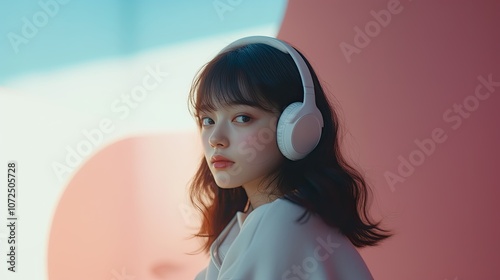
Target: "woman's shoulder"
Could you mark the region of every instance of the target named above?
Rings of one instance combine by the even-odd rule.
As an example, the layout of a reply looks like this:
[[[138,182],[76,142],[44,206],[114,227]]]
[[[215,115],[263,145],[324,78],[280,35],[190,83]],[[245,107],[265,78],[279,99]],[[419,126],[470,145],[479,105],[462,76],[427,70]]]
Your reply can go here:
[[[312,214],[308,215],[304,219],[300,219],[306,212],[305,208],[286,199],[282,198],[261,206],[257,208],[249,215],[242,226],[242,231],[248,230],[269,237],[263,241],[272,240],[276,242],[285,242],[289,243],[296,240],[298,241],[315,243],[317,238],[326,238],[330,235],[329,240],[334,240],[339,243],[348,243],[352,245],[348,239],[336,228],[328,226],[319,216]]]
[[[256,208],[247,218],[243,224],[240,233],[239,242],[246,254],[256,256],[264,261],[266,257],[277,266],[281,262],[283,268],[296,264],[306,269],[310,266],[317,267],[317,274],[326,273],[332,268],[332,274],[329,279],[373,279],[365,263],[356,249],[347,237],[342,234],[338,229],[328,226],[318,215],[310,215],[308,219],[298,220],[305,213],[305,208],[285,199],[279,199]],[[283,272],[288,273],[294,274],[293,270]]]

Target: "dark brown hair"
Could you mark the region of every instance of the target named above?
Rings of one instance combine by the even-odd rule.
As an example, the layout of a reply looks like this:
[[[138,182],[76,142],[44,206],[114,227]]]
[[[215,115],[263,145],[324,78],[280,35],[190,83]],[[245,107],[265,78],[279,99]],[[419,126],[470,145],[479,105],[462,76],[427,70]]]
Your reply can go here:
[[[382,229],[379,222],[372,222],[367,212],[367,208],[371,191],[362,175],[346,161],[339,146],[340,138],[338,117],[328,100],[313,69],[305,57],[299,52],[304,59],[311,73],[314,82],[316,103],[324,118],[324,126],[319,144],[306,158],[296,161],[284,160],[281,167],[267,178],[276,183],[276,188],[270,192],[283,194],[283,198],[302,206],[307,210],[298,221],[308,218],[310,214],[319,215],[326,224],[338,228],[356,247],[373,246],[392,235],[389,231]],[[218,55],[202,68],[193,81],[189,97],[191,112],[200,124],[198,113],[202,110],[213,110],[222,105],[233,104],[242,104],[254,106],[270,111],[274,109],[281,112],[291,103],[304,100],[300,75],[291,56],[265,44],[255,43]],[[202,213],[202,224],[196,236],[208,238],[201,249],[207,252],[214,241],[238,211],[244,211],[248,198],[243,188],[223,189],[218,187],[203,156],[199,167],[191,183],[190,190],[191,203]]]

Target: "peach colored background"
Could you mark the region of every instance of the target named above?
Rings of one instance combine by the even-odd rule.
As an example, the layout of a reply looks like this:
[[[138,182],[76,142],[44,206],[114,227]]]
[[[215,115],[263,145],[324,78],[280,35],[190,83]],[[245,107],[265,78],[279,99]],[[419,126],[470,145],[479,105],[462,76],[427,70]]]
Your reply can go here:
[[[193,279],[196,273],[208,264],[206,257],[201,254],[193,256],[187,254],[199,248],[197,240],[188,238],[197,222],[187,204],[185,187],[190,175],[194,173],[197,156],[202,150],[196,149],[198,142],[192,134],[178,133],[174,135],[155,135],[126,139],[107,147],[82,166],[78,173],[74,176],[61,199],[54,217],[49,243],[48,262],[49,279],[108,279],[112,276],[118,280],[128,276],[137,279]]]
[[[499,212],[497,170],[500,162],[499,97],[500,87],[496,87],[489,97],[467,115],[456,130],[442,115],[474,94],[480,76],[492,75],[494,81],[500,81],[500,42],[497,28],[500,24],[500,4],[495,1],[400,1],[402,11],[392,15],[390,23],[348,62],[338,46],[342,41],[354,46],[355,26],[362,28],[375,18],[369,12],[384,10],[391,1],[305,1],[295,0],[290,2],[278,37],[291,42],[307,55],[331,94],[340,102],[342,116],[347,127],[345,139],[346,150],[365,172],[374,190],[373,216],[383,219],[385,226],[395,231],[396,236],[377,247],[360,250],[376,279],[498,279],[500,275],[496,266],[500,257],[499,228],[496,216]],[[121,141],[109,146],[87,162],[72,179],[60,201],[53,222],[48,250],[49,279],[108,279],[110,270],[121,272],[123,268],[138,279],[192,279],[195,273],[206,265],[206,257],[183,254],[197,246],[196,242],[182,239],[193,230],[181,210],[184,197],[184,187],[195,169],[200,154],[196,132],[167,135],[149,135]],[[387,172],[397,173],[400,157],[407,158],[418,149],[415,140],[430,139],[435,128],[442,128],[447,138],[443,143],[437,143],[435,148],[404,182],[396,183],[392,190],[383,175]]]

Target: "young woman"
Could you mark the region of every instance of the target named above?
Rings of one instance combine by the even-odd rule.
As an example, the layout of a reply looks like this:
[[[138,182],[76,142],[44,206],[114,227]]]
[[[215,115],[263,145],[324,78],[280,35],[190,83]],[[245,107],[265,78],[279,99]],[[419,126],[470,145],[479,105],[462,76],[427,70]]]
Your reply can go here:
[[[203,250],[211,255],[207,268],[199,273],[196,279],[242,279],[246,280],[307,279],[372,279],[370,272],[355,247],[373,246],[392,235],[370,220],[367,211],[369,189],[362,175],[348,164],[341,152],[338,119],[331,107],[314,71],[302,54],[285,42],[271,37],[255,36],[238,40],[225,48],[202,69],[195,79],[190,94],[190,109],[199,125],[204,154],[197,172],[192,181],[190,190],[192,203],[202,212],[201,228],[196,236],[205,238]]]

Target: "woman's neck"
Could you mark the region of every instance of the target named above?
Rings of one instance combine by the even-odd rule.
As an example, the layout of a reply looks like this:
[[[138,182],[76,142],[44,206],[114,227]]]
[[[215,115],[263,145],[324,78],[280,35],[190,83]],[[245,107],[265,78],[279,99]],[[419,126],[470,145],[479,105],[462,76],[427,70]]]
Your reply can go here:
[[[263,179],[259,179],[246,184],[242,186],[246,193],[251,206],[255,209],[262,205],[272,202],[282,196],[278,189],[276,185],[272,183],[268,184],[267,182],[261,181]]]
[[[262,205],[272,202],[280,197],[281,196],[264,193],[258,193],[250,194],[250,195],[247,193],[248,198],[250,203],[249,207],[249,211],[250,211],[257,208]]]

